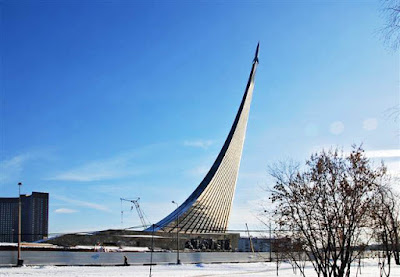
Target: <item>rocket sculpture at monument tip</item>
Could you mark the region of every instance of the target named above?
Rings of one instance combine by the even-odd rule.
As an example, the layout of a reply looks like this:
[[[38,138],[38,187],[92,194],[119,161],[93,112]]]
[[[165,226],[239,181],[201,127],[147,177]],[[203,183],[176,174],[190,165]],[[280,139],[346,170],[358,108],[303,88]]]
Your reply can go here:
[[[208,172],[202,181],[190,196],[176,209],[162,220],[146,229],[144,231],[157,231],[191,233],[223,233],[226,231],[233,201],[242,152],[254,86],[255,75],[258,63],[259,43],[258,43],[252,65],[251,71],[241,103],[232,126],[224,144],[216,159]]]

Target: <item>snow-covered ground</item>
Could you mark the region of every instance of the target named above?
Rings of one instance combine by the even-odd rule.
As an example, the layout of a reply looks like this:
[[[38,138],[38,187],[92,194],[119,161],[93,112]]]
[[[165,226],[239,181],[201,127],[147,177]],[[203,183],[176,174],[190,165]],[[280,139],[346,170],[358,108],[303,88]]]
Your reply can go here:
[[[208,264],[168,265],[158,265],[152,267],[152,277],[163,276],[171,276],[176,277],[185,276],[198,276],[196,277],[216,276],[276,276],[276,263],[248,263],[246,264]],[[0,268],[0,277],[13,276],[22,276],[45,277],[54,276],[58,277],[91,276],[107,276],[111,277],[118,276],[149,276],[149,266],[111,267],[65,267],[43,266],[26,266],[19,268]],[[378,260],[365,260],[361,269],[361,276],[358,272],[359,277],[379,277]],[[290,265],[286,263],[281,263],[279,270],[279,277],[285,277],[300,276],[300,273],[295,274]],[[393,265],[391,276],[400,277],[400,266]],[[314,277],[316,275],[310,265],[306,267],[307,276]],[[351,276],[356,276],[357,266],[354,266]]]

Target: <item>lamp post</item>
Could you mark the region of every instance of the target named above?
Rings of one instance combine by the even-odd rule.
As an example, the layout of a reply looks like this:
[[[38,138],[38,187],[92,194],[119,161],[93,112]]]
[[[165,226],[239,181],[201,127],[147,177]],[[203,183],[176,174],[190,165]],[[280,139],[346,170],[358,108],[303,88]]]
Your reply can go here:
[[[272,233],[271,218],[269,218],[269,261],[272,262]],[[264,209],[264,213],[266,213],[269,211],[265,210]]]
[[[271,263],[272,261],[272,229],[271,222],[269,222],[269,234],[270,242],[269,257]]]
[[[150,268],[149,277],[152,277],[152,270],[153,260],[154,244],[154,224],[152,224],[152,230],[151,245],[151,249],[150,264]]]
[[[177,227],[176,225],[177,233],[177,264],[181,264],[181,262],[179,256],[179,212],[177,211],[176,215]],[[178,208],[179,206],[177,202],[173,201],[171,202],[176,205],[178,210]]]
[[[17,266],[21,266],[23,265],[23,261],[21,258],[21,209],[22,211],[21,204],[21,192],[20,192],[22,184],[20,181],[18,184],[19,189],[19,193],[18,218],[18,249]]]

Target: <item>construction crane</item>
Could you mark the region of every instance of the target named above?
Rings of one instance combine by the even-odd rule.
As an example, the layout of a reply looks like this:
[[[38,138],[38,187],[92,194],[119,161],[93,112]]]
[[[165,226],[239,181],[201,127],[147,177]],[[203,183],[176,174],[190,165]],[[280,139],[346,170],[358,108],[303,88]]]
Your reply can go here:
[[[144,217],[145,216],[144,213],[140,207],[139,202],[140,198],[138,196],[137,198],[131,199],[120,198],[121,202],[121,223],[123,223],[123,214],[122,203],[123,201],[130,202],[133,204],[131,207],[131,211],[133,210],[133,205],[134,205],[138,214],[142,224],[143,228],[147,228],[150,224],[147,224]]]

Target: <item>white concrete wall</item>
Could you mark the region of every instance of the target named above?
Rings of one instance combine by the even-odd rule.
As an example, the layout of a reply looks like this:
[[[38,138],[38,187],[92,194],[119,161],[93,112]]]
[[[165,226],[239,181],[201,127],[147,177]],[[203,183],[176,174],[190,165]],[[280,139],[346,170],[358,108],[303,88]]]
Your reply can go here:
[[[100,252],[81,252],[59,251],[22,251],[21,256],[25,265],[114,265],[123,264],[124,259],[124,255],[128,257],[128,262],[133,265],[137,265],[150,264],[150,252],[143,253],[121,252],[106,253]],[[195,253],[180,253],[180,258],[182,263],[219,263],[226,262],[248,262],[265,261],[269,260],[269,256],[265,253],[213,252],[199,252]],[[159,264],[176,263],[177,253],[153,252],[153,264]],[[17,258],[17,251],[0,251],[0,266],[16,264]]]

